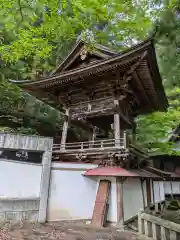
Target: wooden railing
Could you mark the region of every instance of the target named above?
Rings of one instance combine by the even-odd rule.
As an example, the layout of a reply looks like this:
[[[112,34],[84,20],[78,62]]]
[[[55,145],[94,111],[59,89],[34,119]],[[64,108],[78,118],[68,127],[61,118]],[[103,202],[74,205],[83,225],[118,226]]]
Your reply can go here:
[[[126,140],[123,138],[119,139],[115,139],[97,140],[93,141],[79,142],[70,143],[62,144],[54,144],[53,147],[53,152],[71,151],[78,150],[80,151],[100,149],[100,150],[108,148],[126,148]]]
[[[138,215],[138,230],[141,236],[142,235],[148,237],[153,240],[179,240],[180,238],[180,225],[173,222],[168,221],[151,215],[143,212],[140,212]]]

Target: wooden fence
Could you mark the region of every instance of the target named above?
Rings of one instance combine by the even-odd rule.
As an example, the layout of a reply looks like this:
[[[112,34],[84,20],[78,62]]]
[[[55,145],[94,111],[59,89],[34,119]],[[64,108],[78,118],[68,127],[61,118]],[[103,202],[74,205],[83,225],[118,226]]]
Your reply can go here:
[[[64,146],[61,144],[54,144],[53,147],[53,152],[69,152],[77,150],[78,151],[84,151],[98,149],[100,150],[108,148],[126,148],[126,138],[122,138],[118,139],[112,139],[98,140],[92,141],[80,142],[66,143]],[[62,145],[63,147],[61,150]]]
[[[141,211],[138,215],[138,230],[141,236],[142,235],[148,237],[151,239],[156,240],[179,240],[180,238],[180,225],[170,221],[164,220],[158,217],[153,216],[149,214],[142,212]]]

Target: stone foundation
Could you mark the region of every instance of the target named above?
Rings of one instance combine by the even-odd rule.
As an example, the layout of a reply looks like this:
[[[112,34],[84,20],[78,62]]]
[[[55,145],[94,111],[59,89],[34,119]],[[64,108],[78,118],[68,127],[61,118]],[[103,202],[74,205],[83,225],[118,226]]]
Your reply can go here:
[[[31,222],[36,222],[38,221],[39,207],[39,202],[40,202],[39,198],[21,198],[17,199],[9,198],[0,198],[0,222],[9,221],[13,222],[17,222],[27,220]]]

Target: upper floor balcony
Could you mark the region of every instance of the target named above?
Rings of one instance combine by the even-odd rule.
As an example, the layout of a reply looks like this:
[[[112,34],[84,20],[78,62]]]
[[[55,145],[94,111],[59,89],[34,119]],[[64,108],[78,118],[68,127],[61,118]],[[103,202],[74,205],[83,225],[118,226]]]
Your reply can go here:
[[[70,153],[70,154],[74,152],[79,153],[87,153],[109,151],[113,151],[122,150],[127,148],[127,138],[125,137],[118,139],[107,139],[90,141],[82,142],[75,142],[63,144],[54,144],[53,147],[53,153]]]

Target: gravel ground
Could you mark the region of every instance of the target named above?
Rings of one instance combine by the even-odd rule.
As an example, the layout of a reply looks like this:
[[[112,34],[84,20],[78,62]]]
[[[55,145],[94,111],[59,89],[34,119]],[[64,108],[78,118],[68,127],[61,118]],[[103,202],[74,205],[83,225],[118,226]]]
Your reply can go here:
[[[62,240],[135,240],[139,239],[136,234],[128,231],[120,231],[114,228],[108,228],[100,229],[87,225],[74,225],[67,223],[59,223],[37,224],[33,224],[25,223],[13,225],[7,223],[0,226],[0,240],[53,240],[57,239]]]

